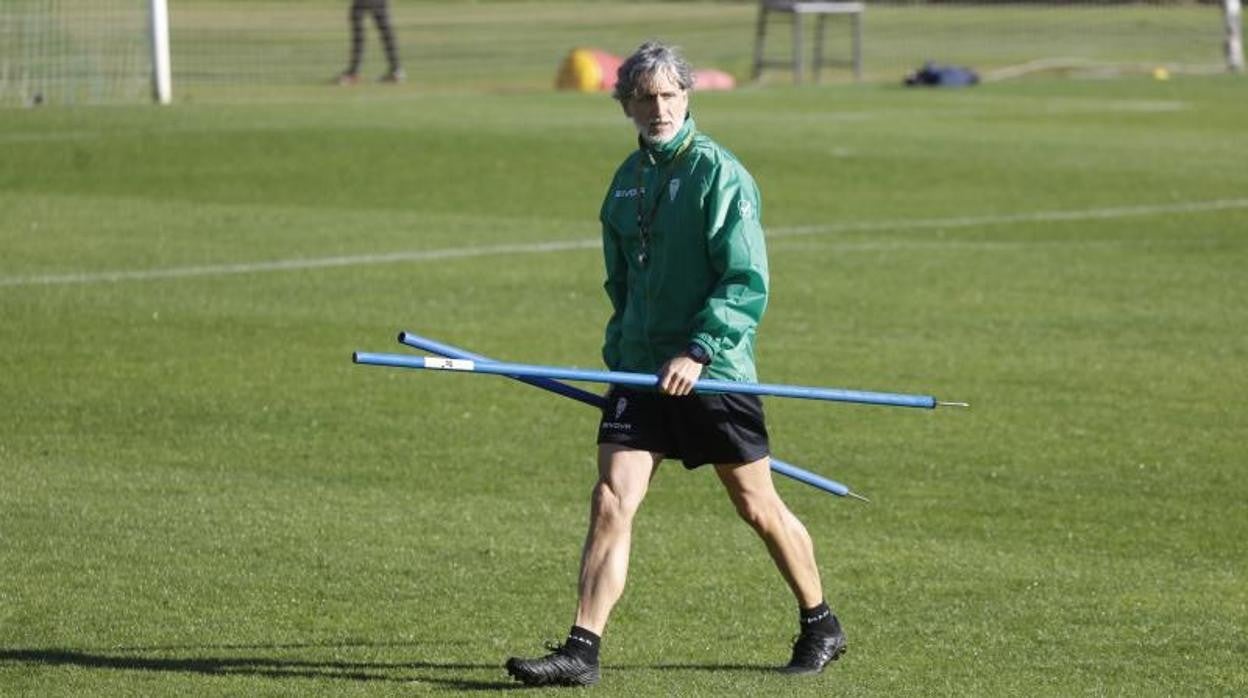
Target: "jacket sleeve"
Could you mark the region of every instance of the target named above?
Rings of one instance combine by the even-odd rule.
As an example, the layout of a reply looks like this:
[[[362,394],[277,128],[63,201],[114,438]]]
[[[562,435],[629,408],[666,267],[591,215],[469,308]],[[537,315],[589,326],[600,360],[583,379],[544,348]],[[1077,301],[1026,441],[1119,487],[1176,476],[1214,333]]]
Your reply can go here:
[[[761,203],[758,189],[749,174],[736,161],[723,162],[718,169],[707,197],[706,213],[707,241],[709,260],[718,281],[702,310],[695,317],[692,341],[702,345],[713,359],[721,351],[735,347],[752,335],[766,308],[769,281],[767,257],[761,220]]]
[[[609,370],[618,370],[621,361],[620,340],[622,336],[622,320],[627,298],[627,264],[619,240],[607,220],[604,206],[604,214],[602,218],[602,239],[606,276],[604,287],[612,305],[612,313],[606,325],[602,356],[604,362]]]

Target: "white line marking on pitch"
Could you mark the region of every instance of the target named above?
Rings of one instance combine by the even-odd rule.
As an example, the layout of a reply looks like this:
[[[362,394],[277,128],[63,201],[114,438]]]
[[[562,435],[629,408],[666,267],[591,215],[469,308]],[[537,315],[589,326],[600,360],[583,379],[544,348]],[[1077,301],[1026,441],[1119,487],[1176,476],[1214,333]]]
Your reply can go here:
[[[511,254],[534,254],[598,248],[600,239],[587,239],[396,252],[390,253],[279,260],[153,269],[0,277],[0,287],[83,284],[215,276],[443,260]],[[772,228],[768,230],[768,237],[792,237],[854,232],[963,228],[980,226],[1110,219],[1242,209],[1248,208],[1248,199],[1226,199],[1210,201],[1115,207],[1096,209],[922,219],[834,223],[824,225]]]

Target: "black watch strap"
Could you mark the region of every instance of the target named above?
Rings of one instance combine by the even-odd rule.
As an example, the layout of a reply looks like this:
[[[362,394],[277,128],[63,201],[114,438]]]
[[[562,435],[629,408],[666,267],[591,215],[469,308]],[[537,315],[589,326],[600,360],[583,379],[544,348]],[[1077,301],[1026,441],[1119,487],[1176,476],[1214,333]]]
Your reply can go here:
[[[686,352],[688,356],[698,363],[705,365],[711,364],[711,357],[702,345],[696,342],[691,342],[688,346]]]

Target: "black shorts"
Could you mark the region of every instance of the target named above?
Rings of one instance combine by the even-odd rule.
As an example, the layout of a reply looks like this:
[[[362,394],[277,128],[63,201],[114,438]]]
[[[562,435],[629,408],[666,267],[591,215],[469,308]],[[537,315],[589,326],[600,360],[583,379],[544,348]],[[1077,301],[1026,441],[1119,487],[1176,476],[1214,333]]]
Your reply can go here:
[[[681,459],[686,468],[692,469],[708,463],[719,464],[748,463],[769,455],[769,443],[761,400],[757,396],[721,393],[695,393],[679,398],[660,393],[613,386],[607,396],[598,432],[598,444],[615,444],[661,454],[665,457]]]

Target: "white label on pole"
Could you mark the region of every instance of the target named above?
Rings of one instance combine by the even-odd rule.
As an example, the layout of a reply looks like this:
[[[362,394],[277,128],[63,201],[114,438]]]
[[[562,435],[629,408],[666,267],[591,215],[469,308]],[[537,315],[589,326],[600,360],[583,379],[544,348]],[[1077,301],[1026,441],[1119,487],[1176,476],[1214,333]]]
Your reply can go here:
[[[460,360],[436,357],[425,357],[424,362],[425,368],[470,371],[474,371],[474,362],[470,360]]]

